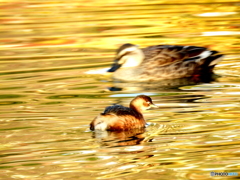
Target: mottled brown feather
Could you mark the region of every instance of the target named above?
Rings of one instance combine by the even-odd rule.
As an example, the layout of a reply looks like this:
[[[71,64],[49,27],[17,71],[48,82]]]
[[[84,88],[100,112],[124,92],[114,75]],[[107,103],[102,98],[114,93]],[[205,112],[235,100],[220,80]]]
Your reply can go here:
[[[145,55],[145,63],[149,61],[152,63],[153,61],[157,61],[158,66],[164,66],[172,64],[175,62],[180,62],[199,55],[200,54],[206,50],[207,49],[203,47],[189,46],[180,46],[162,45],[158,45],[156,46],[152,46],[145,48],[142,49]]]
[[[215,65],[218,63],[223,55],[216,51],[211,51],[204,47],[190,46],[168,45],[161,45],[151,46],[142,49],[138,49],[135,45],[131,44],[123,44],[117,51],[117,59],[113,65],[109,72],[114,72],[114,78],[126,81],[154,81],[166,79],[170,79],[190,77],[195,75],[199,75],[208,73],[211,74]],[[124,64],[117,64],[122,58],[126,58],[121,62],[126,62],[129,57],[129,61],[134,61],[134,58],[140,58],[142,53],[138,54],[141,50],[144,55],[141,62],[136,66],[120,68]],[[118,54],[122,54],[119,57]],[[135,47],[135,52],[133,47]]]

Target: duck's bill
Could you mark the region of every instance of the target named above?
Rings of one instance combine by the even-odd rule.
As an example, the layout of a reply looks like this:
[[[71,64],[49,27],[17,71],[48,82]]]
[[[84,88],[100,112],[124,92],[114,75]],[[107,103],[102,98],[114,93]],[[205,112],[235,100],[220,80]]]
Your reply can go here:
[[[116,63],[115,62],[112,66],[107,72],[114,72],[121,67],[121,64]]]

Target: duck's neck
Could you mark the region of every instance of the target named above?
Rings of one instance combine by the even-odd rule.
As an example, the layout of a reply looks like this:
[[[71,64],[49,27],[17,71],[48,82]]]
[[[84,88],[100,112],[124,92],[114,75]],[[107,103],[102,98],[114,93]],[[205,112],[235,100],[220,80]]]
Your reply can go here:
[[[145,55],[142,49],[138,49],[136,52],[135,56],[138,60],[139,62],[139,66],[141,64],[145,57]]]

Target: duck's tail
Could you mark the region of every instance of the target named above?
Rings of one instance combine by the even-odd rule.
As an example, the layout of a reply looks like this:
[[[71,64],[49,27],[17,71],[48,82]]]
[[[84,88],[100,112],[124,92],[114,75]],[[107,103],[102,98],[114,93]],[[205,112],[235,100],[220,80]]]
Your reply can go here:
[[[184,61],[194,61],[200,66],[205,69],[209,69],[207,68],[213,69],[215,65],[219,63],[219,61],[221,61],[224,55],[217,51],[206,49],[208,48],[192,46],[189,46],[184,49],[187,50],[187,54],[190,56]]]
[[[200,66],[202,70],[209,70],[209,72],[211,72],[215,66],[216,65],[222,60],[224,55],[218,52],[219,51],[214,51],[205,49],[204,51],[203,51],[199,54],[198,55],[188,59],[189,60],[193,60]]]
[[[211,71],[212,73],[213,68],[223,59],[224,55],[219,53],[218,51],[206,51],[204,52],[208,52],[209,55],[203,58],[202,59],[202,68],[204,69],[208,69],[210,73]]]
[[[215,54],[217,55],[212,55],[206,59],[206,62],[208,66],[213,68],[215,65],[216,65],[223,59],[224,55],[222,54]]]

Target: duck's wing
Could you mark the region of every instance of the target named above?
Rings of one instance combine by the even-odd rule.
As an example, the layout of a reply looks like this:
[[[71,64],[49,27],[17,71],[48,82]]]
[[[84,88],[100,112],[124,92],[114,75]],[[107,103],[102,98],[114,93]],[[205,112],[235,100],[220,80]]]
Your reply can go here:
[[[204,47],[190,46],[167,45],[158,45],[156,46],[152,46],[142,49],[145,55],[145,58],[144,63],[153,63],[158,65],[158,67],[161,66],[169,65],[173,63],[178,62],[192,60],[196,60],[205,58],[214,54],[219,53],[216,51],[211,51]]]

